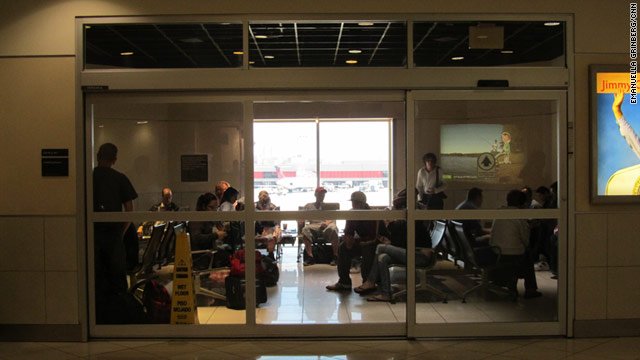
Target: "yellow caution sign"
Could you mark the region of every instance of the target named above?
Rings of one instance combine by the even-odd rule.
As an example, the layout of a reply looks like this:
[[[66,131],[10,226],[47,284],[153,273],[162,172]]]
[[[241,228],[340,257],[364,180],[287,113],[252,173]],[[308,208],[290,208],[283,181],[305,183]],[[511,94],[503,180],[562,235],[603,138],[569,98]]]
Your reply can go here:
[[[195,324],[197,320],[196,311],[194,286],[192,274],[192,262],[189,235],[182,229],[176,229],[175,262],[173,277],[173,288],[171,314],[171,324]]]

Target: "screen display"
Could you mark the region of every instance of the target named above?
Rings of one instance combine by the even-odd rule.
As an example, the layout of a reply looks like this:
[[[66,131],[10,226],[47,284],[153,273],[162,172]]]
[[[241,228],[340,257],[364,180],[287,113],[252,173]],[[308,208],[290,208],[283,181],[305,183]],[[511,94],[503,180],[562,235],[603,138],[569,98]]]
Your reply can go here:
[[[497,124],[451,124],[441,125],[440,133],[441,137],[441,147],[440,151],[443,181],[475,182],[502,184],[514,184],[519,183],[528,163],[522,140],[524,134],[521,128],[513,124]]]
[[[640,194],[640,140],[638,136],[640,132],[640,106],[632,102],[630,72],[621,72],[592,71],[592,102],[595,96],[595,123],[593,127],[595,157],[593,166],[595,170],[595,190],[597,197],[613,198],[635,196]],[[633,91],[635,99],[635,89]]]

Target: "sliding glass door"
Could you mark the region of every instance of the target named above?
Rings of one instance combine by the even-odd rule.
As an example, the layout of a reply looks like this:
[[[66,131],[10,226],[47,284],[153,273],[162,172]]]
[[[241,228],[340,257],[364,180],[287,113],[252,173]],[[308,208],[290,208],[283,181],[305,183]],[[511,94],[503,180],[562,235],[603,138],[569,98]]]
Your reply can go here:
[[[409,202],[408,222],[416,226],[409,228],[409,254],[426,246],[437,260],[417,272],[410,272],[406,283],[424,282],[416,288],[409,287],[408,324],[409,336],[474,336],[545,335],[564,334],[566,325],[567,188],[566,135],[566,101],[564,91],[415,91],[410,93],[408,104],[408,186],[413,186],[417,177],[418,198]],[[420,261],[418,257],[408,260],[410,267]],[[440,225],[444,232],[434,231]]]

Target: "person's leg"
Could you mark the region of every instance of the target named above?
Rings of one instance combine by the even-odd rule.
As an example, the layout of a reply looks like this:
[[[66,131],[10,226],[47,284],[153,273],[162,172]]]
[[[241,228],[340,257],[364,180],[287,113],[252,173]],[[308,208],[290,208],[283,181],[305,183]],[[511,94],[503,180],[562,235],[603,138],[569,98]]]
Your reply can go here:
[[[527,298],[538,297],[542,295],[541,293],[537,291],[537,282],[533,263],[529,255],[525,253],[520,259],[519,266],[519,274],[524,278],[524,282],[525,292],[524,297]]]
[[[350,249],[347,248],[345,241],[339,247],[337,267],[339,278],[339,283],[344,285],[351,286],[350,270],[351,264],[351,259],[356,256],[360,255],[360,246],[354,246]]]
[[[390,300],[392,293],[389,268],[390,264],[406,264],[406,256],[407,252],[406,249],[390,245],[379,245],[378,248],[377,260],[380,294],[387,296]]]
[[[522,256],[520,255],[502,255],[500,258],[499,267],[492,272],[492,280],[495,284],[499,286],[503,286],[507,287],[510,291],[517,295],[517,287],[518,273],[517,264],[520,260]]]
[[[330,224],[324,229],[323,234],[325,241],[331,243],[333,252],[334,259],[337,258],[338,254],[339,244],[339,238],[337,226],[333,223],[331,224]]]
[[[377,243],[373,243],[371,244],[357,246],[355,247],[359,247],[362,257],[361,270],[361,274],[363,282],[365,282],[371,270],[374,261],[376,250]]]
[[[305,251],[308,257],[311,258],[313,257],[312,248],[313,230],[313,226],[314,228],[315,224],[307,224],[302,230],[303,242],[305,246]]]

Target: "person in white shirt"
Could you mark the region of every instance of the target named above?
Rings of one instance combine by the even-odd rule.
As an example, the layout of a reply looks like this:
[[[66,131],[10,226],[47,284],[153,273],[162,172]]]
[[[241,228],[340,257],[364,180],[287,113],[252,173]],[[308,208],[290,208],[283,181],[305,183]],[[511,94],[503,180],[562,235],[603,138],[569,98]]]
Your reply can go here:
[[[312,244],[313,240],[321,236],[332,245],[333,257],[331,261],[331,265],[336,265],[339,242],[338,229],[334,220],[309,220],[305,226],[302,220],[298,226],[302,225],[301,230],[302,238],[305,245],[305,250],[304,265],[306,266],[315,264],[315,260],[312,251]],[[316,188],[314,194],[316,201],[305,205],[303,210],[323,210],[325,195],[327,191],[324,187],[321,186]]]
[[[441,168],[437,164],[437,159],[435,153],[427,153],[421,158],[425,166],[419,169],[417,176],[416,187],[418,191],[419,201],[427,206],[428,209],[443,209],[444,205],[443,200],[447,197],[444,193],[446,186],[441,177]]]
[[[493,223],[491,234],[490,245],[496,246],[500,248],[501,252],[499,263],[500,267],[491,274],[492,280],[499,285],[504,285],[512,291],[515,297],[517,297],[517,278],[524,277],[525,289],[524,298],[534,298],[542,295],[537,289],[537,283],[533,263],[527,253],[530,237],[530,228],[527,220],[523,219],[496,219]],[[507,205],[506,209],[520,209],[525,206],[526,196],[519,190],[511,190],[507,195]]]

